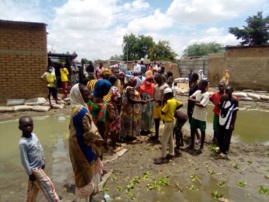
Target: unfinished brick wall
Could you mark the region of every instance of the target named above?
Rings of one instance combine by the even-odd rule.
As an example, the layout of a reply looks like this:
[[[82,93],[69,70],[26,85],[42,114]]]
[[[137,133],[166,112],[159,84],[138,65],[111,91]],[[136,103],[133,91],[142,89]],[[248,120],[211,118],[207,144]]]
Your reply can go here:
[[[234,47],[226,47],[226,50],[224,54],[213,54],[209,55],[208,60],[209,70],[208,68],[209,76],[209,81],[213,86],[217,86],[225,71],[227,68],[230,72],[230,84],[234,86],[237,90],[243,89],[264,90],[269,91],[269,46],[236,46]]]
[[[40,77],[47,68],[47,39],[46,24],[42,23],[20,22],[0,20],[0,81],[1,85],[0,92],[0,102],[5,102],[7,99],[30,98],[38,96],[46,96],[47,92],[46,84],[41,81]]]

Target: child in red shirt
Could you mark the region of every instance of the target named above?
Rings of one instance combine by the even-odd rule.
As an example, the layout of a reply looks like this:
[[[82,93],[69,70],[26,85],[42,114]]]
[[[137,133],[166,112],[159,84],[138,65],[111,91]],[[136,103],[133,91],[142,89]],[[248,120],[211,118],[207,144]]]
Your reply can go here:
[[[219,116],[220,110],[218,106],[219,103],[222,96],[226,94],[224,93],[225,85],[223,81],[220,81],[218,87],[219,91],[217,92],[216,92],[209,97],[209,100],[214,104],[214,108],[213,110],[214,114],[213,121],[213,128],[214,132],[212,142],[213,144],[217,145],[218,141],[218,130]]]

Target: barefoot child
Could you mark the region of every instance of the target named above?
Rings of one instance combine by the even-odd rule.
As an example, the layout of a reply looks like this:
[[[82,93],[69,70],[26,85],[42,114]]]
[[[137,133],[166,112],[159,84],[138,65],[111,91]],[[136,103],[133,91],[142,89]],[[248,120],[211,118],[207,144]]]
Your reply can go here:
[[[214,108],[213,110],[214,114],[213,121],[213,128],[214,132],[212,142],[213,144],[217,145],[218,137],[218,132],[219,116],[220,110],[218,106],[219,103],[221,98],[225,93],[224,92],[225,85],[224,82],[219,82],[218,88],[219,90],[220,91],[216,92],[210,96],[209,100],[214,104]]]
[[[164,117],[162,117],[165,122],[163,132],[161,137],[162,153],[162,157],[154,160],[155,165],[156,164],[161,164],[167,162],[167,160],[171,159],[175,156],[174,149],[173,131],[175,118],[174,116],[175,110],[176,110],[183,106],[182,102],[177,101],[173,96],[173,92],[171,88],[166,88],[164,91],[164,101],[166,101],[166,103],[162,109],[161,112],[163,116]],[[169,152],[166,156],[166,151],[167,145],[169,142]]]
[[[233,88],[231,85],[228,85],[225,90],[226,95],[221,98],[219,105],[220,110],[219,119],[219,142],[220,152],[221,152],[220,156],[223,157],[227,156],[229,149],[232,133],[233,132],[238,110],[238,102],[236,98],[232,96]]]
[[[199,83],[199,90],[197,90],[194,94],[189,97],[189,101],[191,101],[195,103],[194,109],[191,122],[191,144],[185,149],[193,149],[194,145],[195,131],[199,128],[201,132],[201,143],[198,152],[201,153],[203,152],[203,148],[205,137],[206,124],[207,112],[207,105],[209,101],[209,94],[207,91],[208,81],[206,80],[201,80]]]
[[[180,110],[176,110],[174,115],[176,119],[176,124],[173,130],[174,132],[173,131],[176,141],[176,145],[175,149],[178,150],[180,149],[180,147],[184,146],[182,130],[182,128],[188,119],[188,115]]]
[[[39,189],[41,189],[47,200],[51,202],[58,202],[59,200],[58,196],[56,192],[53,184],[49,177],[45,174],[44,170],[45,166],[45,159],[43,153],[43,149],[36,135],[32,133],[33,129],[33,121],[31,117],[28,116],[24,116],[19,119],[19,128],[22,132],[22,137],[20,138],[19,145],[21,160],[23,166],[26,172],[29,177],[27,192],[27,202],[37,201],[36,199]]]
[[[155,141],[159,139],[159,130],[160,122],[162,114],[161,111],[164,103],[163,100],[163,95],[164,89],[165,89],[169,87],[168,84],[164,83],[162,75],[158,73],[154,77],[154,79],[156,83],[154,91],[154,104],[153,115],[155,127],[155,135],[151,137],[150,136],[150,140],[155,140]]]

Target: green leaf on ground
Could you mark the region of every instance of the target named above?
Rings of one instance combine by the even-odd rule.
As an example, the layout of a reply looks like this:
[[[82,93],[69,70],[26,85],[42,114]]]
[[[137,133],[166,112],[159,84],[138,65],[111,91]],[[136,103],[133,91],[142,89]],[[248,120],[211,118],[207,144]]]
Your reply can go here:
[[[261,186],[263,185],[261,185],[260,184],[258,189],[259,193],[267,195],[269,195],[269,188],[267,187],[268,188]]]
[[[240,187],[244,187],[248,184],[244,181],[240,181],[236,184]]]

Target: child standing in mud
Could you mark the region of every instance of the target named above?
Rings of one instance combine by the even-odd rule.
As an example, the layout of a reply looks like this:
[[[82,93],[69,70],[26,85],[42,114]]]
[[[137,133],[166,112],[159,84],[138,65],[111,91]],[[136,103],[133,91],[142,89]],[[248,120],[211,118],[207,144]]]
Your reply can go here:
[[[19,146],[21,159],[21,162],[26,172],[29,176],[29,179],[27,191],[27,202],[37,201],[36,199],[39,189],[41,189],[47,200],[51,202],[56,202],[60,201],[53,184],[49,177],[45,174],[44,170],[45,166],[45,159],[43,153],[43,149],[36,135],[32,132],[34,127],[32,118],[28,116],[24,116],[19,119],[19,129],[23,132],[19,142]]]
[[[175,119],[174,114],[176,110],[183,106],[183,103],[178,101],[174,98],[173,97],[173,92],[171,88],[166,88],[164,91],[164,101],[166,101],[166,103],[162,109],[161,112],[163,116],[163,120],[165,121],[163,132],[161,137],[162,153],[162,157],[160,158],[154,159],[154,163],[156,164],[160,164],[168,162],[166,161],[170,159],[171,159],[175,156],[173,135],[174,121]],[[167,145],[169,142],[169,152],[166,156],[166,151]]]
[[[233,87],[230,85],[228,85],[225,90],[226,95],[223,96],[220,101],[219,106],[218,106],[220,110],[219,119],[219,139],[220,157],[224,158],[227,157],[230,145],[230,144],[232,133],[234,129],[236,119],[238,108],[238,100],[234,97],[232,95],[233,91]]]
[[[198,85],[199,89],[193,94],[189,97],[189,101],[194,102],[195,106],[193,111],[191,123],[191,143],[186,149],[185,147],[186,150],[193,149],[194,147],[194,143],[195,133],[198,128],[200,129],[201,133],[201,143],[198,152],[201,153],[203,152],[203,148],[205,137],[206,124],[207,112],[207,105],[209,101],[209,93],[207,92],[208,82],[207,80],[201,80]]]
[[[224,82],[220,81],[218,87],[219,91],[211,95],[209,99],[214,105],[214,109],[213,110],[214,114],[213,121],[213,128],[214,132],[213,136],[212,143],[216,145],[218,144],[218,134],[219,116],[220,110],[218,106],[219,103],[221,98],[225,93],[224,92],[225,86]]]

